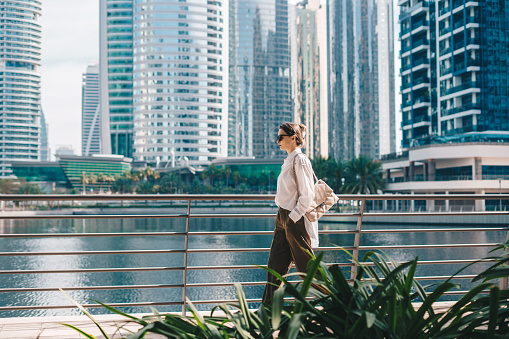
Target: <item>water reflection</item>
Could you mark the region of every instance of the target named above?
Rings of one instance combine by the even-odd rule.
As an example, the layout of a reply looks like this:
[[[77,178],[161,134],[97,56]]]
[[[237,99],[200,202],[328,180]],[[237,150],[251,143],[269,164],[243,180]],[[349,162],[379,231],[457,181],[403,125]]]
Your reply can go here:
[[[36,270],[149,267],[182,267],[184,254],[161,254],[70,255],[1,257],[0,270]],[[13,288],[136,285],[153,285],[182,284],[182,271],[149,271],[145,272],[91,272],[0,275],[0,286]],[[121,237],[56,238],[32,238],[0,239],[0,252],[18,251],[25,252],[86,251],[164,249],[184,249],[184,237],[151,236]],[[0,220],[0,231],[5,234],[20,233],[66,233],[159,232],[172,231],[181,232],[185,230],[185,219],[133,219],[91,220]],[[368,246],[436,244],[451,243],[496,243],[504,240],[507,232],[456,232],[426,233],[416,233],[364,234],[361,239],[361,245]],[[144,289],[81,291],[69,291],[73,298],[83,303],[89,303],[91,298],[109,303],[179,301],[182,297],[182,288],[152,288]],[[274,227],[274,218],[246,219],[191,219],[190,231],[271,231]],[[273,235],[261,235],[245,236],[217,235],[191,237],[188,246],[193,249],[269,247]],[[240,252],[222,253],[189,253],[188,262],[189,266],[248,265],[263,265],[267,263],[268,252],[244,253]],[[212,270],[188,270],[188,283],[204,283],[265,281],[266,271],[254,267],[250,269]],[[397,261],[411,260],[418,255],[420,260],[461,259],[474,259],[486,256],[489,248],[443,249],[428,249],[386,250]],[[13,305],[62,305],[70,303],[59,291],[41,292],[0,293],[0,306]],[[191,300],[226,300],[234,298],[234,288],[208,288],[190,287],[186,293]],[[72,315],[80,312],[72,309],[1,312],[0,317],[23,316]],[[352,234],[320,235],[321,246],[352,246],[355,238]],[[418,267],[418,275],[450,275],[463,265],[423,265]],[[325,252],[325,261],[331,263],[349,263],[348,255],[339,250]],[[366,224],[366,228],[390,229],[399,228],[431,228],[435,226],[423,225]],[[319,224],[322,230],[354,229],[356,224],[329,222]],[[246,298],[260,298],[264,286],[250,286],[245,288]],[[474,266],[461,274],[476,274],[483,266]],[[180,306],[157,307],[162,311],[180,311]],[[148,312],[147,308],[123,308],[130,312]],[[470,286],[469,281],[460,281],[462,289]],[[209,309],[210,305],[203,305],[201,309]],[[95,313],[103,312],[96,308]]]

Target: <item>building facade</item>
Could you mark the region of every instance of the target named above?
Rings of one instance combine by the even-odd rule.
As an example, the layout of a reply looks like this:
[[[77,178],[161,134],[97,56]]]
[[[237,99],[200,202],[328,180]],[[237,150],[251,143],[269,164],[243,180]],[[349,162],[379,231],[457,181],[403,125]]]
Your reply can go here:
[[[448,195],[463,194],[493,194],[493,199],[481,200],[455,200],[418,201],[412,202],[411,210],[418,211],[438,211],[442,212],[458,210],[471,211],[498,210],[508,210],[509,202],[496,199],[497,194],[509,192],[509,140],[497,143],[480,141],[467,141],[459,140],[414,147],[398,155],[382,161],[387,183],[385,193],[400,194],[444,194]],[[397,210],[397,206],[392,206]]]
[[[214,158],[227,156],[228,113],[227,109],[228,63],[228,0],[202,1],[198,0],[182,2],[176,1],[135,1],[134,7],[133,72],[134,134],[134,160],[153,162],[169,162],[173,156],[177,159],[187,157],[191,165],[209,164]]]
[[[13,175],[8,162],[13,160],[34,161],[40,160],[41,135],[41,114],[40,93],[41,77],[38,69],[41,62],[41,26],[39,19],[41,12],[41,1],[35,0],[12,0],[0,2],[0,158],[0,177],[8,177]]]
[[[83,156],[88,156],[101,153],[100,124],[101,122],[99,100],[100,93],[99,88],[99,70],[98,65],[91,65],[87,67],[87,72],[83,74],[82,81],[82,146],[81,152]]]
[[[329,73],[330,77],[329,100],[329,154],[334,159],[349,160],[361,154],[372,157],[377,157],[394,152],[396,148],[395,129],[394,70],[393,7],[393,0],[329,0],[327,4],[328,13]]]
[[[321,157],[328,158],[329,145],[328,134],[328,83],[329,79],[328,72],[327,18],[327,8],[320,4],[320,0],[309,0],[290,7],[290,34],[292,43],[291,48],[292,71],[291,76],[293,105],[295,121],[305,124],[307,128],[307,134],[304,147],[308,156],[312,158]]]
[[[41,118],[40,122],[41,126],[41,140],[40,157],[40,161],[50,161],[51,155],[51,151],[49,145],[49,125],[46,121],[45,117],[44,112],[41,107]]]
[[[147,0],[133,1],[106,0],[101,3],[101,113],[103,120],[110,123],[102,127],[103,151],[132,157],[137,161],[156,162],[167,162],[174,158],[187,157],[192,165],[209,164],[214,158],[226,156],[227,149],[228,115],[227,103],[228,69],[228,1],[188,1],[184,3],[174,0],[151,1]],[[109,146],[103,138],[109,136]]]
[[[133,76],[132,72],[133,66],[133,0],[100,0],[100,87],[101,153],[123,155],[131,158],[133,154]]]
[[[402,107],[403,148],[428,144],[439,138],[456,137],[461,136],[471,139],[474,135],[480,140],[492,140],[494,135],[509,135],[509,109],[508,105],[509,77],[509,37],[507,33],[509,26],[509,2],[501,0],[480,1],[450,0],[431,1],[400,0],[401,12],[400,18],[402,49],[402,90],[403,94]]]
[[[229,89],[228,102],[229,116],[228,139],[228,155],[234,157],[251,157],[262,158],[285,157],[277,146],[276,139],[279,125],[293,120],[291,96],[290,68],[291,64],[290,56],[288,6],[288,0],[231,0],[230,4],[229,19]]]

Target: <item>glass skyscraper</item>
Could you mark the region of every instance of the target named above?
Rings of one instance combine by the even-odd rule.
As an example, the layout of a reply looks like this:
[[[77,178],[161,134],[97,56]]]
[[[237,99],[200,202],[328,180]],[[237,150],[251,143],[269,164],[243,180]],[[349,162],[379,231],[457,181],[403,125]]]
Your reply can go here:
[[[400,18],[402,49],[401,53],[402,65],[401,69],[403,101],[402,108],[403,148],[456,139],[467,141],[497,141],[509,140],[509,111],[508,106],[509,78],[509,2],[504,0],[469,1],[465,0],[420,1],[414,0],[400,0],[401,12]]]
[[[362,154],[371,157],[378,157],[395,151],[396,142],[395,135],[394,65],[393,12],[393,0],[330,0],[326,3],[328,8],[329,72],[330,78],[329,101],[329,140],[330,146],[329,155],[336,159],[349,160]]]
[[[110,149],[112,153],[132,157],[136,160],[151,162],[168,161],[173,157],[177,159],[188,159],[191,165],[208,165],[214,158],[227,156],[227,84],[228,50],[227,46],[228,32],[228,0],[189,0],[185,1],[169,0],[152,1],[148,0],[125,1],[109,0],[102,3],[101,14],[101,85],[102,91],[101,106],[103,121],[109,121],[109,126],[102,128],[103,135],[109,135],[112,144],[103,146],[103,150]]]
[[[41,141],[40,156],[40,160],[44,162],[46,161],[50,161],[51,156],[50,152],[49,141],[49,126],[45,118],[44,112],[41,107],[41,112],[40,110],[41,116],[40,122],[41,128]]]
[[[173,157],[177,159],[188,159],[191,165],[206,165],[218,157],[227,157],[227,70],[228,60],[227,35],[228,1],[216,0],[159,1],[137,0],[134,5],[133,73],[134,129],[134,159],[151,162],[168,161]]]
[[[91,65],[87,67],[87,72],[83,74],[82,85],[82,147],[81,151],[83,156],[87,156],[101,153],[100,125],[101,121],[100,119],[99,96],[99,72],[98,65]]]
[[[133,0],[100,0],[100,83],[101,137],[101,154],[116,154],[133,157],[133,30]]]
[[[11,0],[0,2],[0,177],[12,176],[12,172],[8,163],[14,160],[40,160],[41,134],[41,117],[40,90],[41,78],[38,70],[41,60],[41,27],[39,20],[41,13],[41,1],[35,0]]]
[[[293,120],[291,96],[289,28],[288,15],[288,0],[230,0],[229,23],[229,91],[228,101],[229,117],[228,140],[228,155],[236,157],[245,156],[260,158],[285,157],[276,144],[276,139],[279,125]]]
[[[290,7],[290,24],[292,71],[291,75],[293,104],[295,121],[304,123],[307,127],[307,136],[305,140],[305,147],[307,155],[311,158],[320,157],[328,158],[329,145],[328,138],[328,79],[327,12],[326,6],[320,4],[320,0],[311,0]]]

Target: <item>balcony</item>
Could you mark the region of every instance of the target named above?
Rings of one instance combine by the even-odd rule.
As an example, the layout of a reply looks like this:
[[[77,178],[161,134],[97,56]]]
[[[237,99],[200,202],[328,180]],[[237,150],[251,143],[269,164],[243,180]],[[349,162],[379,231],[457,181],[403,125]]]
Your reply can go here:
[[[477,126],[475,125],[471,125],[463,127],[449,130],[448,130],[443,133],[446,135],[454,135],[466,133],[473,132],[477,131]]]
[[[468,59],[468,63],[462,62],[456,63],[454,66],[454,72],[457,73],[461,73],[467,71],[467,68],[470,67],[479,67],[482,65],[481,64],[480,60],[474,59]]]
[[[411,29],[409,28],[406,28],[402,29],[399,35],[400,38],[405,35],[411,32]]]
[[[452,50],[450,46],[444,48],[439,51],[441,57],[442,56],[443,56],[447,54],[451,53]]]
[[[421,116],[417,116],[412,119],[410,118],[405,118],[403,121],[404,126],[412,125],[417,124],[424,122],[428,122],[430,121],[430,117],[426,115],[419,115]]]
[[[420,39],[412,43],[412,49],[415,49],[422,46],[427,46],[428,48],[430,43],[428,39]]]
[[[413,84],[414,87],[422,84],[428,84],[430,83],[430,79],[427,77],[420,77],[422,78],[414,79]]]
[[[476,38],[470,38],[468,39],[467,40],[467,46],[472,45],[480,45],[480,39]]]
[[[442,114],[442,116],[447,116],[472,110],[481,110],[482,106],[481,103],[469,103],[463,105],[459,107],[450,108],[443,111],[446,114]]]
[[[453,94],[464,90],[471,89],[480,89],[477,82],[468,82],[445,90],[444,96],[447,95]]]
[[[453,10],[457,9],[458,8],[463,5],[464,1],[462,0],[457,0],[453,2]]]
[[[478,24],[480,23],[480,17],[477,15],[473,16],[468,16],[466,21],[468,25],[469,24],[471,23]]]
[[[407,52],[408,52],[413,49],[412,48],[411,46],[405,46],[403,47],[402,47],[401,51],[401,55],[406,53]]]
[[[420,59],[415,59],[413,63],[413,67],[417,67],[423,65],[428,65],[430,64],[430,60],[427,58],[418,58]]]
[[[440,74],[441,76],[445,76],[452,73],[452,67],[440,67]]]
[[[451,32],[451,27],[449,26],[450,27],[446,27],[439,30],[439,35],[440,37],[446,34]]]
[[[455,43],[454,44],[454,49],[455,51],[465,47],[465,42],[466,41],[462,40],[460,41],[459,41]]]
[[[449,13],[451,8],[448,6],[446,7],[445,7],[439,10],[439,17],[444,15],[448,13]]]
[[[460,20],[454,23],[454,30],[458,29],[459,28],[464,26],[464,20]]]
[[[425,19],[422,19],[412,24],[412,31],[421,27],[429,27],[429,21]]]

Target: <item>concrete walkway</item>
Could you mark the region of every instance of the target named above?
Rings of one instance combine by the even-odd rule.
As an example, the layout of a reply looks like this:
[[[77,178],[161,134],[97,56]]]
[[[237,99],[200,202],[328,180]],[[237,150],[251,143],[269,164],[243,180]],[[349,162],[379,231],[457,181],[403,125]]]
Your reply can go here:
[[[86,332],[100,339],[104,339],[101,333],[94,323],[87,316],[66,316],[64,317],[37,317],[15,318],[0,318],[0,339],[81,339],[85,337],[74,330],[61,324],[65,323],[73,325]],[[140,326],[136,324],[126,322],[126,318],[118,315],[96,315],[94,317],[100,324],[110,338],[124,338],[129,332],[138,330]],[[440,302],[433,305],[436,312],[444,312],[454,304],[454,302]],[[145,338],[150,339],[162,339],[167,337],[153,334],[147,334]],[[133,314],[139,318],[148,314]],[[203,315],[209,315],[209,312],[203,312]],[[415,306],[417,308],[421,305],[416,303]]]
[[[99,339],[104,339],[100,331],[94,323],[87,316],[66,316],[64,317],[37,317],[15,318],[0,318],[0,339],[81,339],[86,337],[72,329],[62,325],[64,323],[70,324],[77,327],[87,333],[93,335]],[[134,332],[140,328],[138,324],[126,323],[126,318],[118,315],[97,315],[93,317],[101,326],[107,335],[111,338],[124,338],[130,331]],[[154,334],[145,336],[146,338],[153,339],[161,339],[166,337]],[[140,318],[143,314],[134,315]]]

